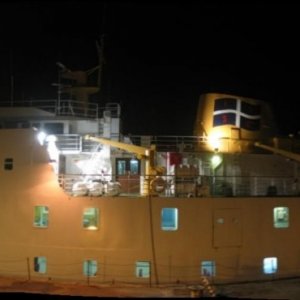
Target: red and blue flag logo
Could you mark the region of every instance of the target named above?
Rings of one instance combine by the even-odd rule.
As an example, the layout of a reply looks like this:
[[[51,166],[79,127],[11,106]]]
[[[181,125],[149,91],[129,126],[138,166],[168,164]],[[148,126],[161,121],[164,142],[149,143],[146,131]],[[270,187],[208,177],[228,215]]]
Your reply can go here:
[[[260,129],[261,109],[261,105],[251,104],[240,99],[230,98],[220,98],[215,100],[213,118],[213,125],[214,127],[226,125],[233,125],[240,128],[248,130],[255,131]]]

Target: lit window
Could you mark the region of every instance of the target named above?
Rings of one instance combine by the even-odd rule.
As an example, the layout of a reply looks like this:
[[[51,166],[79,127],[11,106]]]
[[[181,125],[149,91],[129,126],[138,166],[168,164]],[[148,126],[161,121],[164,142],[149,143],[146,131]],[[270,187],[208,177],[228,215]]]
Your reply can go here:
[[[126,161],[124,160],[119,160],[117,163],[117,167],[118,175],[125,175],[126,173]]]
[[[138,174],[139,168],[139,164],[138,160],[134,159],[131,159],[130,162],[130,173],[134,175]]]
[[[35,206],[34,209],[34,226],[37,227],[41,227],[43,228],[48,227],[48,221],[49,211],[47,206]]]
[[[95,260],[85,260],[83,264],[83,272],[85,276],[96,276],[98,268],[97,261]]]
[[[141,278],[149,278],[150,276],[150,262],[144,262],[138,261],[140,262],[136,262],[136,277]]]
[[[34,271],[38,273],[46,273],[47,265],[47,261],[46,257],[34,257]]]
[[[277,228],[285,228],[289,227],[289,211],[288,207],[275,207],[273,210],[273,215],[274,227]]]
[[[174,231],[178,229],[178,209],[176,208],[164,208],[162,209],[161,222],[161,226],[162,230],[170,231]]]
[[[216,261],[202,261],[201,264],[201,275],[204,276],[210,277],[215,276],[216,269],[215,262]]]
[[[7,170],[12,170],[13,168],[13,159],[11,158],[8,158],[4,159],[4,169]]]
[[[273,274],[277,272],[278,265],[276,257],[268,257],[263,259],[263,270],[264,274]]]
[[[84,208],[83,219],[83,226],[85,229],[94,230],[98,229],[98,217],[99,213],[98,212],[98,208],[86,208],[85,210]]]

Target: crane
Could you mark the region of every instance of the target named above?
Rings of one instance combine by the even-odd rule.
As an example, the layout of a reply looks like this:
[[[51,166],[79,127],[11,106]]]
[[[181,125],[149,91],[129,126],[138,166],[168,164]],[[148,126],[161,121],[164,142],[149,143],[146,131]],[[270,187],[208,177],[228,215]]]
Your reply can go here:
[[[292,151],[288,151],[274,147],[270,146],[257,142],[254,143],[255,146],[275,153],[283,156],[287,158],[291,159],[295,161],[300,162],[300,154],[291,152]]]
[[[156,146],[152,144],[149,148],[121,142],[110,140],[105,138],[95,137],[90,135],[86,135],[85,139],[100,143],[101,144],[107,145],[127,151],[135,154],[137,158],[145,161],[145,179],[143,183],[142,190],[142,195],[147,196],[151,193],[151,194],[155,194],[157,190],[161,191],[165,189],[165,181],[160,177],[156,177],[161,175],[165,172],[165,168],[161,166],[156,166],[155,162]]]

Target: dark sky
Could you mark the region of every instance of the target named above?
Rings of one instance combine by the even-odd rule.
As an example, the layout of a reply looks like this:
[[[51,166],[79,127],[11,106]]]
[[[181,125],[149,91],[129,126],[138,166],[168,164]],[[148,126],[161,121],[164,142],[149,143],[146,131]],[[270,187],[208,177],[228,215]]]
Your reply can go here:
[[[171,2],[109,1],[104,5],[102,1],[78,1],[2,2],[0,6],[0,32],[1,36],[0,51],[0,92],[1,100],[10,100],[10,79],[12,74],[14,79],[14,99],[47,99],[56,97],[57,91],[51,84],[57,81],[57,60],[73,70],[86,70],[97,65],[98,61],[95,43],[99,39],[101,34],[105,34],[105,63],[101,91],[97,98],[100,105],[109,101],[122,103],[124,133],[139,134],[192,135],[199,95],[206,92],[220,92],[256,98],[270,102],[274,109],[276,119],[281,133],[285,134],[300,131],[300,111],[297,107],[299,83],[299,35],[300,21],[297,3],[285,1],[178,1]]]

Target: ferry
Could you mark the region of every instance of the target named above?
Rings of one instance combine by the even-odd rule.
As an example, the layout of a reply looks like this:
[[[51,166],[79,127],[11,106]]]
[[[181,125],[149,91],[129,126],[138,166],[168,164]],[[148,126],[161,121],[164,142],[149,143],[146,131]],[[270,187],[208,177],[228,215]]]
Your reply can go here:
[[[78,79],[82,74],[66,73],[76,84],[66,91],[70,97],[48,100],[1,102],[0,117],[1,162],[0,219],[0,276],[28,280],[98,284],[132,284],[140,286],[181,285],[203,285],[210,295],[215,296],[211,286],[231,282],[260,281],[300,276],[300,246],[298,242],[300,223],[300,192],[299,179],[300,165],[299,142],[295,137],[277,137],[272,109],[268,103],[257,99],[219,93],[207,93],[200,96],[194,130],[190,136],[123,136],[121,128],[121,107],[119,103],[107,103],[102,106],[89,100],[89,96],[97,90]]]

